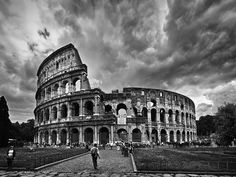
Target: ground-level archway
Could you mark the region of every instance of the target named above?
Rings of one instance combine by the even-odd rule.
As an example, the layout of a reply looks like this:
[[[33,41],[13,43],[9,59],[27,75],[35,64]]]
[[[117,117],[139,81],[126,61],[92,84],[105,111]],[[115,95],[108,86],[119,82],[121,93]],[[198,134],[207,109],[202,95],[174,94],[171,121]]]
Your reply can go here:
[[[109,131],[106,127],[102,127],[99,132],[99,138],[100,142],[99,140],[100,144],[105,144],[109,143]]]
[[[166,143],[167,141],[167,134],[166,130],[162,129],[161,132],[161,142]]]
[[[119,129],[117,132],[119,140],[122,141],[127,141],[128,139],[128,134],[126,130],[124,129]]]
[[[84,132],[84,142],[88,144],[92,144],[93,142],[93,129],[91,128],[86,128]]]
[[[75,128],[74,127],[71,131],[71,143],[79,143],[79,131]]]
[[[132,141],[135,142],[141,142],[141,131],[137,128],[135,128],[132,132]]]
[[[176,134],[177,138],[177,142],[180,143],[181,138],[180,131],[178,129]]]
[[[170,131],[170,136],[169,134],[170,142],[174,142],[174,131]]]
[[[154,143],[158,142],[158,133],[156,129],[153,129],[152,132],[152,142],[156,142]]]
[[[66,145],[67,136],[67,132],[64,128],[61,132],[61,143],[62,145]]]
[[[58,144],[57,143],[57,134],[56,130],[53,130],[52,133],[51,137],[52,136],[51,138],[53,146],[54,145]]]

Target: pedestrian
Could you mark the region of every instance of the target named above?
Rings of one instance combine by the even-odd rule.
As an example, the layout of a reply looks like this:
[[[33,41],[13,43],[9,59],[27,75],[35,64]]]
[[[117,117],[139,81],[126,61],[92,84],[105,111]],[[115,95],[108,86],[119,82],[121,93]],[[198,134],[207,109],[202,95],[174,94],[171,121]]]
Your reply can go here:
[[[12,167],[12,163],[15,157],[15,153],[16,155],[15,150],[13,146],[9,146],[11,147],[7,150],[7,161],[8,169],[11,169]]]
[[[99,150],[97,147],[97,145],[95,142],[94,145],[91,149],[91,154],[93,163],[94,169],[97,169],[97,158],[99,157],[100,159]]]

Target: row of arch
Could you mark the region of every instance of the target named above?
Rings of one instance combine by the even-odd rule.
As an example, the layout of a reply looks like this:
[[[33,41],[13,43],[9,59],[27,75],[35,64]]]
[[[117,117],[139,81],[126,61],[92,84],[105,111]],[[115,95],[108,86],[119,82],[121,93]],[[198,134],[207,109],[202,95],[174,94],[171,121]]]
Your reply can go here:
[[[80,133],[77,128],[72,128],[69,133],[66,129],[62,129],[60,132],[56,130],[52,130],[49,134],[49,131],[47,130],[39,133],[39,137],[38,141],[39,145],[44,143],[53,145],[54,144],[58,144],[67,145],[65,144],[84,142],[90,144],[94,142],[94,130],[91,128],[86,128],[83,133],[84,135],[82,140],[79,135]],[[195,139],[196,133],[187,131],[183,131],[177,130],[175,133],[172,129],[168,134],[165,129],[161,129],[160,132],[160,136],[158,135],[158,131],[154,128],[151,133],[152,142],[164,142],[162,143],[171,142],[189,142]],[[106,144],[113,140],[110,137],[110,133],[108,128],[104,127],[103,127],[99,129],[99,144]],[[132,142],[142,142],[142,133],[140,129],[138,128],[134,128],[131,133],[132,137]],[[118,140],[127,141],[128,141],[128,133],[126,129],[121,128],[119,129],[118,129],[116,133],[118,137]],[[150,134],[147,129],[145,133],[146,133],[147,139],[151,138],[150,137]]]
[[[45,100],[49,100],[54,97],[65,94],[72,92],[76,92],[81,90],[81,77],[75,77],[77,78],[73,78],[70,82],[70,80],[65,80],[61,82],[53,84],[53,85],[46,88],[41,91],[38,95],[36,99],[37,99],[37,102],[40,102]]]

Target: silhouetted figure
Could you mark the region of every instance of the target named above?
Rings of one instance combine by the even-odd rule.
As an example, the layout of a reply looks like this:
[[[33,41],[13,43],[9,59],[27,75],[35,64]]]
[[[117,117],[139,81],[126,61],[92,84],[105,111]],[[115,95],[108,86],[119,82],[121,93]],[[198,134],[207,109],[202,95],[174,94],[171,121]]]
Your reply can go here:
[[[15,157],[15,153],[16,154],[13,146],[10,146],[10,147],[7,152],[7,161],[8,169],[11,169],[12,167],[12,163]]]
[[[97,144],[95,143],[93,147],[91,149],[91,154],[93,163],[94,169],[97,169],[97,158],[99,157],[100,159],[99,153],[99,149],[97,148]]]

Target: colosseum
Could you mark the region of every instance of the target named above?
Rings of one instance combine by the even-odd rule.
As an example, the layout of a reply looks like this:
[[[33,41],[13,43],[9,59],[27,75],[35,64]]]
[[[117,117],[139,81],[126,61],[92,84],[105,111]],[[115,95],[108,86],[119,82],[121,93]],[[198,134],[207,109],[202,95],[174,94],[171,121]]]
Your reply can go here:
[[[59,144],[66,145],[76,143],[91,143],[96,142],[100,144],[111,143],[122,140],[124,141],[145,143],[176,142],[182,143],[185,142],[190,142],[196,139],[196,130],[195,107],[194,102],[186,96],[171,91],[159,89],[131,87],[123,88],[123,91],[114,90],[110,93],[105,93],[99,88],[91,88],[87,74],[87,66],[83,63],[77,50],[71,43],[50,54],[41,64],[37,72],[38,79],[37,83],[36,102],[36,107],[34,111],[36,132],[34,142],[41,144],[45,143],[51,145]]]

